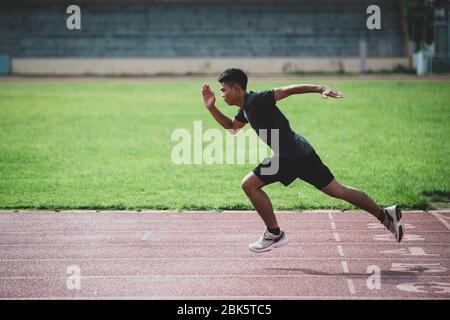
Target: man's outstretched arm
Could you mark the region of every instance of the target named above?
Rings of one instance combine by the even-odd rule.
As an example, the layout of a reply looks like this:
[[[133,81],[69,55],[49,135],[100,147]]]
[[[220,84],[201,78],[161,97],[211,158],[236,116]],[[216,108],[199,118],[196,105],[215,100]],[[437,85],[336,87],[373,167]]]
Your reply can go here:
[[[325,86],[318,85],[302,84],[297,85],[291,85],[274,89],[275,101],[283,99],[289,96],[294,94],[313,93],[321,93],[322,97],[326,99],[327,97],[338,98],[343,98],[343,94],[336,90],[329,88]]]

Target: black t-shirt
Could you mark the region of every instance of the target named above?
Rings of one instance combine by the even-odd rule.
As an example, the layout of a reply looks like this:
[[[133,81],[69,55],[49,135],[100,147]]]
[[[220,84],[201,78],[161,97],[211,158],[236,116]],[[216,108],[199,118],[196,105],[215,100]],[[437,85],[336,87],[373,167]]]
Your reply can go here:
[[[311,144],[303,137],[292,130],[288,120],[276,105],[273,90],[263,90],[265,91],[255,92],[251,91],[245,94],[245,98],[244,107],[239,109],[235,115],[236,120],[245,123],[250,123],[251,126],[265,143],[274,151],[275,155],[282,157],[303,157],[309,155],[313,150]],[[271,129],[278,129],[279,137],[279,155],[274,148],[271,137],[275,137],[274,132],[271,132]],[[260,129],[266,130],[260,134]]]

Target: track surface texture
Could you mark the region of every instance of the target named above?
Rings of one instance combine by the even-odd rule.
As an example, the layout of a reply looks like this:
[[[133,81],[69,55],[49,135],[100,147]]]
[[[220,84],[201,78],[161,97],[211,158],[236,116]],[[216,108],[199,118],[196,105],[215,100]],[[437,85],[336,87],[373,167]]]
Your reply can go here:
[[[402,243],[397,243],[392,235],[370,214],[359,211],[348,212],[332,211],[276,212],[280,226],[285,230],[289,244],[264,253],[251,253],[247,246],[259,237],[266,228],[255,211],[192,212],[144,211],[140,212],[118,211],[0,211],[0,299],[237,299],[450,299],[450,210],[437,211],[403,211],[405,234]]]

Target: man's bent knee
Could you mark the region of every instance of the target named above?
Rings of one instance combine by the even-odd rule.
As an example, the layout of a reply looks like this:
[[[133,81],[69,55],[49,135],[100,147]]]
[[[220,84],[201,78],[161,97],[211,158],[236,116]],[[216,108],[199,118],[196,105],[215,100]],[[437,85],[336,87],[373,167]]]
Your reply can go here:
[[[251,172],[242,180],[241,185],[242,189],[247,193],[249,193],[262,187],[265,184],[252,172]]]

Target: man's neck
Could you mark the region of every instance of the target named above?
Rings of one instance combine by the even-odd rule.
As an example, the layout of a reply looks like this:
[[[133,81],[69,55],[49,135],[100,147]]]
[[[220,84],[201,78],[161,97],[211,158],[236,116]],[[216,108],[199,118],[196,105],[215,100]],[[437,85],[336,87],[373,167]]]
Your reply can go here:
[[[240,106],[238,107],[243,108],[245,104],[245,99],[246,91],[242,91],[242,93],[238,101],[237,106]]]

